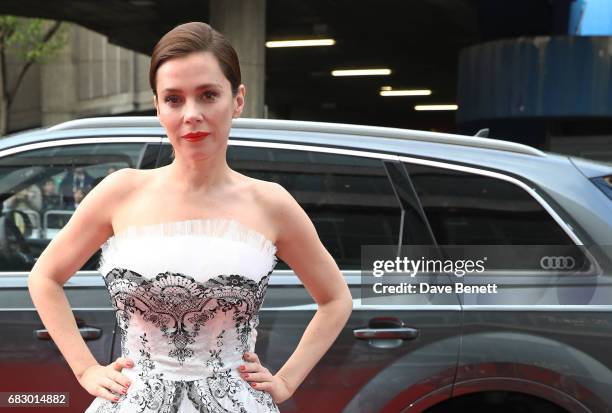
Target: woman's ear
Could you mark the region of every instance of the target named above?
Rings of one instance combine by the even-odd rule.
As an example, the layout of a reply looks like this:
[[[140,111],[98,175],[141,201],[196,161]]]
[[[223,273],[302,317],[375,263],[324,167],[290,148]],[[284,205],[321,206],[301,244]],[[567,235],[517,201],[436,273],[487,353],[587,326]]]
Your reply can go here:
[[[238,87],[238,91],[235,97],[234,98],[234,104],[235,102],[234,109],[233,118],[238,118],[243,110],[245,103],[246,87],[242,84]]]

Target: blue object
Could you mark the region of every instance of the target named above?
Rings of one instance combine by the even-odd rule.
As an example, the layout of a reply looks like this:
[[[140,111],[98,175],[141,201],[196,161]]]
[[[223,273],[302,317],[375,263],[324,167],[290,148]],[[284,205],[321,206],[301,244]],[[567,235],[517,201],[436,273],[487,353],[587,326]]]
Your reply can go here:
[[[456,116],[459,122],[490,119],[570,117],[612,117],[612,37],[557,36],[553,37],[543,36],[489,42],[465,49],[460,53],[459,68],[458,95],[459,110]]]
[[[608,0],[576,0],[571,4],[570,15],[569,29],[568,33],[572,35],[593,36],[607,36],[612,35],[612,1]]]

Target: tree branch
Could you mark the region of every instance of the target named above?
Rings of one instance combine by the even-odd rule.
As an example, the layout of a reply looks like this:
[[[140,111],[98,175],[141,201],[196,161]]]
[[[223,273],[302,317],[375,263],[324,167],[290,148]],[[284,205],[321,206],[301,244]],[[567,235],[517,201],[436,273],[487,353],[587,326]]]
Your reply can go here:
[[[61,25],[61,21],[56,21],[46,34],[43,39],[43,43],[44,43],[48,42],[51,38],[59,29]]]
[[[15,96],[18,89],[23,80],[28,69],[35,63],[36,59],[28,59],[22,68],[15,84],[11,91],[6,95],[7,105],[7,111],[9,107],[10,108]],[[43,38],[41,43],[46,44],[59,29],[61,25],[61,22],[55,22]]]

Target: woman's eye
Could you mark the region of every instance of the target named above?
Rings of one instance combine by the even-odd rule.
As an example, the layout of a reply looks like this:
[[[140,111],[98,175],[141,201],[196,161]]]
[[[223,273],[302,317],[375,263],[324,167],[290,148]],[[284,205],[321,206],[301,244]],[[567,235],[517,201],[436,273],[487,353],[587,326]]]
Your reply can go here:
[[[172,95],[165,97],[165,102],[172,104],[176,104],[180,103],[180,97],[178,96]]]
[[[206,91],[208,92],[204,92],[202,96],[204,98],[209,100],[214,99],[218,97],[218,93],[217,93],[213,91]]]

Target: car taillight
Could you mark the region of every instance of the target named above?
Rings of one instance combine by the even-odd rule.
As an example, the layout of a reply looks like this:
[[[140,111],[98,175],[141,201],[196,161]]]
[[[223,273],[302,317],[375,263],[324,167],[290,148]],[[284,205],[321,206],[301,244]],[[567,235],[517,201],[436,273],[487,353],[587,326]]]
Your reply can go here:
[[[612,200],[612,174],[607,176],[593,178],[591,179],[597,187],[603,191],[606,196]]]

